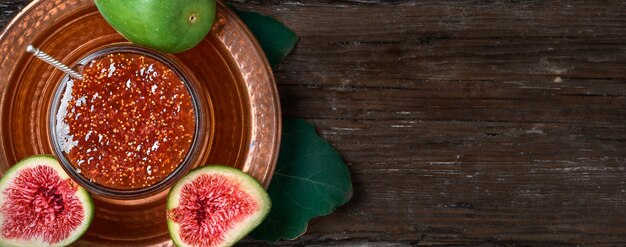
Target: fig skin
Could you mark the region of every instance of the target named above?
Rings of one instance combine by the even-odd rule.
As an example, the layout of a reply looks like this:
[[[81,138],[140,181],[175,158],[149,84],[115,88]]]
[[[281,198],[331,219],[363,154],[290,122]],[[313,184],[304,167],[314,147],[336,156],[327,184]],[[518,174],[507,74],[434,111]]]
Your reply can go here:
[[[202,41],[212,27],[216,13],[216,0],[94,0],[95,4],[106,21],[124,37],[133,43],[166,53],[178,53],[192,48]]]

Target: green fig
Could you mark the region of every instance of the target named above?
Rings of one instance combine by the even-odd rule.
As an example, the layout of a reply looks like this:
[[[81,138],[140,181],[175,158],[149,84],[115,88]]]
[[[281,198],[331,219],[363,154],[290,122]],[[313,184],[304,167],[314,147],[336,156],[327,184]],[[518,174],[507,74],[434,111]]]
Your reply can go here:
[[[192,48],[202,41],[212,27],[216,13],[216,5],[215,0],[94,0],[97,8],[107,22],[124,37],[133,43],[166,53],[178,53]]]

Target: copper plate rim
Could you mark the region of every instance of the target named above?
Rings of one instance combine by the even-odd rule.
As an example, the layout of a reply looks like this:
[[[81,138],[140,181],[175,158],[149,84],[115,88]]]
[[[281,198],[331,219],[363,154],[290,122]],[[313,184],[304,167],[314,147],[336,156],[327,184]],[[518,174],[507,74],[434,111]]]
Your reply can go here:
[[[263,186],[267,189],[270,183],[277,165],[280,149],[282,130],[282,114],[279,97],[279,93],[272,68],[266,55],[260,44],[252,32],[239,16],[234,13],[230,8],[223,3],[223,0],[216,0],[216,3],[226,9],[229,14],[234,17],[232,20],[239,24],[247,35],[247,37],[251,37],[251,42],[258,53],[262,55],[260,59],[262,60],[269,78],[271,93],[276,96],[276,100],[274,102],[275,117],[274,122],[276,125],[275,129],[276,133],[273,138],[273,145],[271,150],[276,150],[270,159],[270,168],[266,173],[267,175],[263,181]]]

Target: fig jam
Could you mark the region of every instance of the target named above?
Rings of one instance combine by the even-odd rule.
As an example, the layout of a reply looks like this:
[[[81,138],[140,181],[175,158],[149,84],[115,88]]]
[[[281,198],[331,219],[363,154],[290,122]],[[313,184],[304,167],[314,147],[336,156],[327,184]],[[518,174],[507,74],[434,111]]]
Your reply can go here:
[[[155,59],[135,53],[112,53],[95,58],[83,66],[83,80],[71,80],[67,81],[56,117],[56,140],[69,163],[74,167],[75,171],[91,182],[113,189],[136,189],[145,188],[155,184],[167,177],[182,163],[191,147],[195,133],[195,111],[189,90],[179,76],[167,65]]]

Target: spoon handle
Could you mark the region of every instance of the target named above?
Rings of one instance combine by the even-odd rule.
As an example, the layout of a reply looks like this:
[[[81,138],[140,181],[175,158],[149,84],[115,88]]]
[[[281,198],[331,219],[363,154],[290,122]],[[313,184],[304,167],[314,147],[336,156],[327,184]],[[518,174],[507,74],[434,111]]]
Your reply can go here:
[[[76,79],[81,80],[83,79],[82,75],[72,69],[59,61],[53,58],[44,52],[36,48],[31,45],[29,45],[26,49],[27,52],[31,53],[38,58],[67,74]]]

